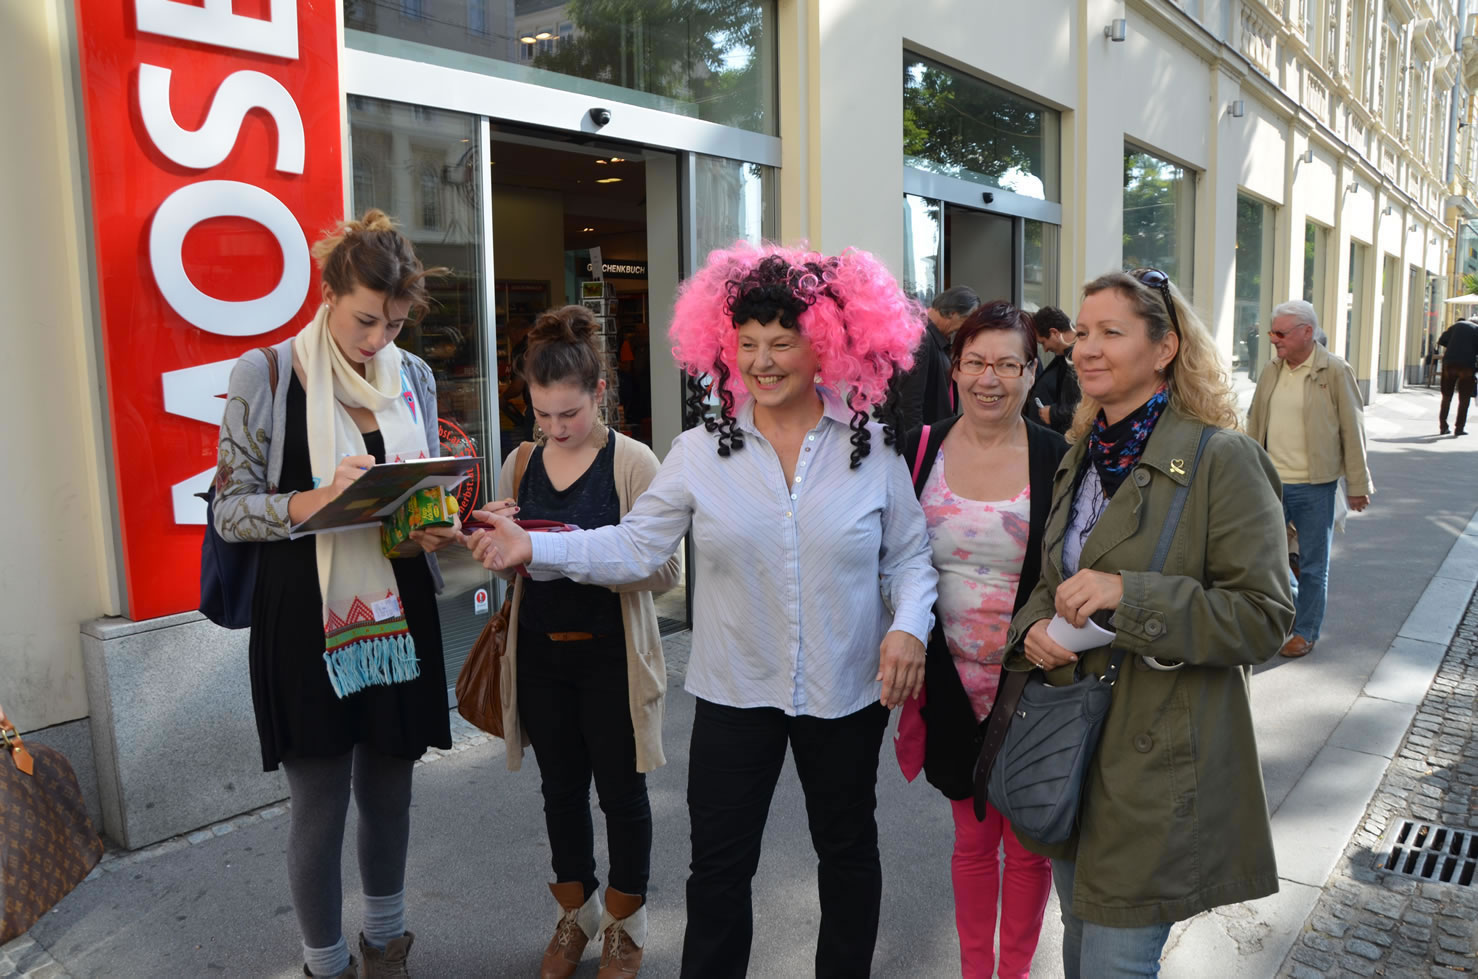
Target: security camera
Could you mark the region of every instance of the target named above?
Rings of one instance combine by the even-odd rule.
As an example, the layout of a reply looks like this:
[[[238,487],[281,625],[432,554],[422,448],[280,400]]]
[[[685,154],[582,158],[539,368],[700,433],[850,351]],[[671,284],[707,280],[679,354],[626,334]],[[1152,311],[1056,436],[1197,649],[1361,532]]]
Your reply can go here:
[[[601,107],[597,107],[589,110],[588,114],[593,124],[599,127],[603,127],[611,121],[612,115],[609,109]]]
[[[991,192],[983,192],[982,195],[983,202],[986,204],[992,204],[994,201],[994,194]]]

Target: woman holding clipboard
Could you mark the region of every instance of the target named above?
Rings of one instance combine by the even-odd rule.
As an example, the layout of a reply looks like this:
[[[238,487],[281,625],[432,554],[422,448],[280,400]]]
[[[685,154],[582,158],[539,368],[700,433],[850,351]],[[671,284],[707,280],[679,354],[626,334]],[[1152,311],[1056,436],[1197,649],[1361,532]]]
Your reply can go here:
[[[502,684],[507,767],[520,769],[524,743],[532,744],[539,767],[554,881],[549,886],[561,913],[540,965],[542,979],[562,979],[574,973],[591,938],[603,936],[599,979],[629,979],[639,972],[647,931],[646,900],[653,826],[644,774],[665,764],[660,736],[667,676],[652,594],[669,590],[682,576],[681,554],[674,554],[645,580],[609,588],[560,578],[540,582],[499,572],[516,583],[504,657],[513,681]],[[541,313],[530,335],[522,367],[539,441],[518,446],[501,467],[498,501],[483,508],[486,513],[559,522],[587,529],[618,524],[655,477],[660,464],[650,448],[607,427],[597,414],[606,391],[592,313],[583,306],[571,305]],[[593,776],[605,818],[610,858],[608,886],[602,899],[596,872],[589,792]]]
[[[290,888],[303,939],[305,970],[311,976],[403,976],[413,937],[404,927],[404,889],[413,762],[430,746],[451,747],[436,592],[441,580],[433,553],[457,538],[460,526],[414,532],[426,555],[392,562],[382,555],[378,528],[288,539],[292,528],[335,499],[372,464],[438,456],[435,381],[427,364],[393,343],[412,314],[426,308],[425,271],[410,243],[381,211],[371,209],[361,220],[344,222],[312,250],[322,272],[322,306],[295,338],[242,356],[232,371],[220,434],[214,528],[227,541],[262,542],[248,651],[255,711],[265,770],[285,769],[293,805],[288,850]],[[342,933],[341,849],[351,788],[358,807],[358,851],[366,917],[359,938],[359,973]]]

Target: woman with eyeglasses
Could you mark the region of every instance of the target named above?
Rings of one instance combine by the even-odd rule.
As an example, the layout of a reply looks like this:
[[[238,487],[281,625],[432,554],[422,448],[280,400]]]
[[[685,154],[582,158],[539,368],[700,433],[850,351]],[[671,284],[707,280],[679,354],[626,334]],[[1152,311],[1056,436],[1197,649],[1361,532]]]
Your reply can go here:
[[[1250,668],[1276,654],[1293,622],[1279,478],[1261,447],[1238,431],[1234,395],[1210,334],[1160,269],[1104,274],[1086,286],[1076,328],[1075,362],[1084,395],[1068,437],[1072,445],[1057,472],[1045,534],[1041,579],[1011,626],[1007,670],[1041,670],[1050,685],[1071,683],[1078,669],[1103,676],[1114,648],[1126,654],[1098,746],[1085,778],[1076,832],[1063,844],[1047,845],[1023,837],[1026,848],[1050,857],[1064,924],[1063,956],[1066,977],[1155,976],[1171,924],[1211,908],[1266,896],[1278,889],[1268,814],[1249,703]],[[1090,620],[1116,634],[1111,644],[1075,655],[1049,638],[1046,627],[1055,614],[1078,628]],[[1168,556],[1159,571],[1148,570],[1178,486],[1190,486]],[[1203,429],[1214,429],[1202,450]]]
[[[964,979],[1024,979],[1029,973],[1051,884],[1050,861],[1023,848],[999,812],[987,805],[985,820],[976,819],[972,798],[972,773],[1002,680],[1006,636],[1013,613],[1030,597],[1040,571],[1041,535],[1048,515],[1053,475],[1067,448],[1062,436],[1023,417],[1022,408],[1032,384],[1037,338],[1032,316],[1005,301],[978,306],[953,335],[951,379],[959,391],[961,414],[914,432],[905,440],[905,457],[916,462],[913,485],[925,512],[933,563],[939,577],[934,626],[926,652],[924,691],[904,707],[897,748],[905,776],[912,780],[921,765],[929,782],[951,801],[955,826],[951,873]],[[998,893],[1000,898],[1000,962],[995,955]]]

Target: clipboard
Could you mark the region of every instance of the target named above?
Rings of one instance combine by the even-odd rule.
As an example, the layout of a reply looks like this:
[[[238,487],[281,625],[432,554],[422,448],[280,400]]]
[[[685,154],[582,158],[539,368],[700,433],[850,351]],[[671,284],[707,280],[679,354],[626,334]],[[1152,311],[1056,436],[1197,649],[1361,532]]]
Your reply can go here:
[[[291,530],[291,540],[318,533],[333,533],[363,529],[378,529],[382,521],[393,513],[417,490],[436,486],[451,489],[470,477],[481,461],[478,457],[439,457],[439,458],[382,464],[371,467],[338,497]]]

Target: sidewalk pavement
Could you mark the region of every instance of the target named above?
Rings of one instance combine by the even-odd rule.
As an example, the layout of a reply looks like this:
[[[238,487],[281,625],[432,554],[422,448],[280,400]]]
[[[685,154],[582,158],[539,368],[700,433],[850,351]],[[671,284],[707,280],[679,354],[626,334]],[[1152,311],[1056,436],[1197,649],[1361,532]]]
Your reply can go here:
[[[1478,882],[1473,881],[1478,855],[1478,798],[1473,795],[1478,777],[1478,732],[1473,711],[1478,685],[1478,599],[1474,599],[1387,773],[1279,975],[1291,979],[1314,979],[1347,974],[1458,977],[1478,970]],[[1367,689],[1399,696],[1400,678],[1375,678]],[[1426,872],[1426,881],[1411,877],[1408,871]],[[1390,730],[1378,734],[1388,746]],[[1420,826],[1433,827],[1422,837]]]
[[[1436,394],[1421,389],[1381,399],[1368,413],[1376,502],[1335,542],[1328,623],[1315,652],[1303,660],[1274,660],[1253,678],[1254,709],[1283,887],[1271,898],[1206,914],[1176,928],[1167,951],[1165,976],[1275,976],[1301,935],[1420,704],[1478,576],[1473,440],[1435,439]],[[0,949],[0,976],[301,976],[299,941],[285,876],[286,806],[275,806],[136,853],[110,854],[97,872],[22,938]],[[409,926],[418,936],[411,964],[421,976],[533,976],[554,919],[537,771],[530,755],[522,772],[505,771],[502,742],[457,724],[454,750],[430,753],[417,769],[408,883]],[[879,770],[879,824],[885,883],[883,914],[873,973],[878,976],[946,977],[960,974],[948,873],[953,823],[946,802],[924,783],[905,784],[886,742]],[[755,891],[755,939],[749,975],[782,978],[812,974],[817,910],[815,864],[794,769],[788,763],[776,791]],[[668,765],[648,777],[655,827],[646,976],[678,974],[688,853],[685,791],[693,701],[680,687],[689,637],[669,637]],[[1060,977],[1060,924],[1053,898],[1033,968],[1034,977]],[[361,915],[353,846],[345,847],[345,931],[353,937]],[[603,834],[597,832],[598,866],[605,867]],[[594,950],[579,975],[594,975]]]

